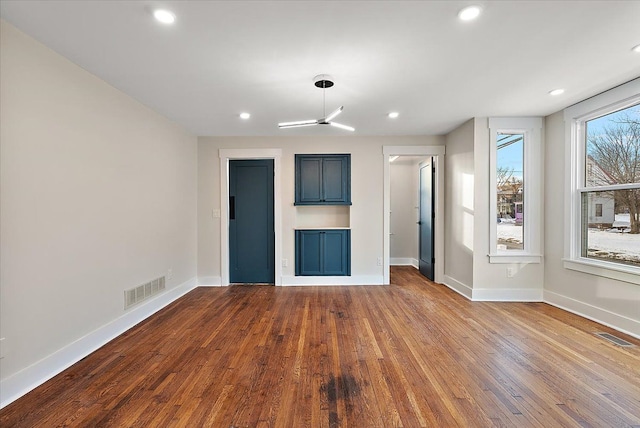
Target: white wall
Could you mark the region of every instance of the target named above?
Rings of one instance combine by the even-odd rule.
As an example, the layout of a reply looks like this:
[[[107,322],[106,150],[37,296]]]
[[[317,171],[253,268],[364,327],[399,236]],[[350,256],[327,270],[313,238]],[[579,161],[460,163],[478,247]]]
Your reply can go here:
[[[565,126],[563,112],[558,112],[547,117],[545,121],[546,146],[545,157],[546,170],[545,191],[545,216],[546,220],[545,235],[545,268],[544,281],[545,285],[544,298],[549,302],[594,319],[601,321],[640,337],[640,286],[625,282],[566,269],[563,265],[564,235],[564,210],[565,200],[568,196],[565,192]]]
[[[390,163],[390,200],[391,204],[390,225],[390,256],[392,264],[405,264],[409,262],[417,264],[418,254],[418,237],[419,231],[417,223],[419,215],[418,210],[419,203],[418,199],[419,167],[413,157],[406,159],[401,157]]]
[[[351,182],[352,205],[350,209],[352,278],[383,282],[383,267],[377,265],[377,258],[383,256],[383,186],[382,145],[443,145],[443,137],[434,136],[406,137],[282,137],[200,137],[198,141],[198,276],[200,284],[213,283],[221,277],[220,258],[220,230],[221,218],[212,218],[211,211],[220,208],[220,193],[219,148],[232,149],[273,148],[282,149],[281,195],[283,258],[289,259],[288,267],[283,267],[283,278],[295,276],[294,231],[297,220],[297,209],[294,205],[294,153],[351,153]]]
[[[22,33],[6,22],[1,22],[0,52],[1,187],[1,287],[0,335],[5,338],[5,357],[0,362],[2,381],[125,315],[123,291],[165,274],[172,267],[174,278],[166,280],[168,292],[196,277],[197,139],[166,119]],[[8,392],[2,390],[4,401]]]
[[[471,299],[473,284],[474,218],[475,214],[474,201],[474,121],[470,120],[446,135],[445,180],[445,283]]]
[[[490,222],[496,222],[490,215],[490,176],[491,172],[489,167],[490,147],[490,134],[487,118],[474,118],[474,241],[473,268],[473,300],[504,300],[527,301],[541,301],[543,296],[544,263],[528,263],[490,264],[488,255],[490,247],[489,234]],[[515,269],[515,275],[507,278],[507,268]],[[538,180],[543,181],[544,174],[542,170],[537,176]],[[531,233],[544,234],[541,227]]]

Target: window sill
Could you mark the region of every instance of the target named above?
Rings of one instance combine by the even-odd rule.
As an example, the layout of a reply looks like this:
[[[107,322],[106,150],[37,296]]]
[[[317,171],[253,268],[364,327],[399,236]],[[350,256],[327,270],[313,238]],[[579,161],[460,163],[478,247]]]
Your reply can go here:
[[[589,274],[640,285],[640,269],[629,266],[625,266],[614,263],[610,263],[601,261],[597,261],[582,258],[578,259],[564,259],[564,267],[567,269],[578,271]]]
[[[513,254],[503,253],[497,253],[493,254],[488,254],[490,264],[527,263],[541,263],[542,259],[542,255],[536,255],[528,253],[517,253]]]

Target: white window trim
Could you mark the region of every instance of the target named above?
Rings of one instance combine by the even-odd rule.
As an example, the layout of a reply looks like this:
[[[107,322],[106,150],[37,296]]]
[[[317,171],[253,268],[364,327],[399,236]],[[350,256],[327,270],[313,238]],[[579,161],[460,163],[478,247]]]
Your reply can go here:
[[[490,140],[490,220],[489,229],[490,233],[488,257],[490,263],[540,263],[542,259],[541,243],[543,202],[542,197],[543,178],[542,159],[542,118],[536,117],[509,117],[507,118],[489,118]],[[524,165],[523,178],[526,188],[524,195],[524,250],[497,250],[497,178],[496,174],[497,162],[497,133],[519,133],[524,134]]]
[[[589,120],[603,115],[615,110],[623,109],[640,102],[640,79],[636,79],[601,94],[574,105],[564,110],[565,132],[565,188],[566,194],[564,212],[565,212],[564,263],[564,268],[640,285],[640,268],[621,264],[582,257],[581,252],[581,194],[586,191],[595,191],[595,187],[586,188],[583,181],[585,164],[584,159],[586,149],[583,136],[584,127],[580,125]],[[606,186],[606,190],[622,189],[630,185],[622,185]],[[605,185],[600,188],[605,189]]]

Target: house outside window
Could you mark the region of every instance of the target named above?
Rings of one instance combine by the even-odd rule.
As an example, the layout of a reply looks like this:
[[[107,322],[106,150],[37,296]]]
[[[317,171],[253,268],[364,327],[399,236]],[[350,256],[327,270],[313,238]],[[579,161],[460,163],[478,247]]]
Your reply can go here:
[[[567,126],[569,173],[567,180],[571,197],[566,208],[565,267],[589,273],[640,284],[640,82],[631,82],[565,110],[565,122]]]

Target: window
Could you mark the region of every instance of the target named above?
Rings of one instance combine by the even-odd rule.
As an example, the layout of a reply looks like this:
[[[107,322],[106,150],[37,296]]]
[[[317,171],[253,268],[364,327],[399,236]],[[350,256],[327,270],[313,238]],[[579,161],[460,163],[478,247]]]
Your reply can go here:
[[[490,134],[490,168],[492,172],[490,177],[491,213],[489,258],[491,263],[540,262],[540,236],[542,232],[540,226],[541,175],[540,171],[541,145],[541,130],[542,120],[538,118],[490,118],[489,122]]]
[[[587,166],[583,187],[579,188],[583,208],[581,214],[581,256],[594,259],[640,267],[640,223],[639,219],[640,203],[640,103],[582,122],[584,132],[579,135],[584,139],[581,143],[585,145],[584,161]]]
[[[565,267],[603,276],[640,284],[640,81],[633,81],[565,110],[571,165],[567,182],[570,186],[571,200],[567,209],[567,238]]]
[[[523,176],[524,170],[524,143],[525,135],[521,133],[504,133],[498,132],[496,146],[496,191],[498,196],[497,201],[497,250],[524,250],[524,232],[523,216],[524,182]]]

